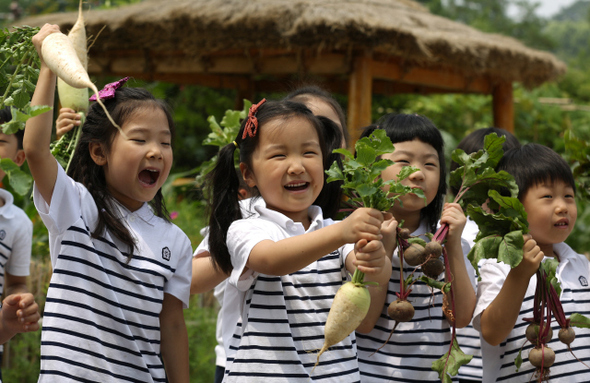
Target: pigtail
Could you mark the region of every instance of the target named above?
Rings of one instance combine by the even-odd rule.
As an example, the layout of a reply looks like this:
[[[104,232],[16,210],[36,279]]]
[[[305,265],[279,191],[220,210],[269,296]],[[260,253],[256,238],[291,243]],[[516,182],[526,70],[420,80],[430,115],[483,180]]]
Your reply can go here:
[[[209,247],[215,267],[221,269],[224,273],[229,274],[232,270],[231,258],[227,246],[227,232],[232,222],[242,218],[240,209],[238,196],[240,181],[234,165],[234,154],[237,144],[233,143],[222,148],[218,155],[218,161],[214,169],[208,176],[207,181],[210,196]]]
[[[316,116],[322,125],[321,130],[325,144],[326,150],[323,154],[324,164],[324,171],[329,169],[334,162],[342,169],[342,156],[338,153],[333,153],[333,150],[341,147],[342,139],[342,134],[340,129],[333,121],[326,117],[320,116]],[[324,218],[330,218],[335,219],[339,211],[342,198],[342,181],[335,181],[328,183],[326,182],[327,176],[324,172],[324,184],[322,189],[314,204],[321,207]]]

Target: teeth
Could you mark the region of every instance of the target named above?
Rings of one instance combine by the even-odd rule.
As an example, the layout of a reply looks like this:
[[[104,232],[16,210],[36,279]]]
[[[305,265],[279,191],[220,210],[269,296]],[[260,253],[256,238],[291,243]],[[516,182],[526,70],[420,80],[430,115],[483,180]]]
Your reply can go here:
[[[157,173],[155,172],[159,172],[157,170],[153,169],[146,169],[147,171]]]
[[[307,183],[303,182],[302,183],[292,184],[287,185],[287,187],[300,187],[305,185]]]

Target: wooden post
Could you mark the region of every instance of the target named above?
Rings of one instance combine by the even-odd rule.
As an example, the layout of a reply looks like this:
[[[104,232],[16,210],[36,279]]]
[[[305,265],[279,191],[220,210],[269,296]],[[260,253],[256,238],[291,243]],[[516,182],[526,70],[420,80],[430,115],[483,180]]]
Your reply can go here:
[[[255,84],[252,78],[247,81],[238,81],[236,90],[237,90],[234,109],[237,110],[243,110],[244,106],[243,100],[246,99],[252,102],[252,104],[256,104],[259,100],[254,100],[255,94]]]
[[[355,58],[353,66],[353,70],[349,77],[348,110],[347,123],[351,141],[348,145],[352,148],[360,136],[360,129],[371,123],[372,87],[371,55],[366,51],[362,56]]]
[[[493,114],[494,126],[505,129],[514,134],[514,112],[513,93],[512,82],[503,82],[496,85],[493,90]]]

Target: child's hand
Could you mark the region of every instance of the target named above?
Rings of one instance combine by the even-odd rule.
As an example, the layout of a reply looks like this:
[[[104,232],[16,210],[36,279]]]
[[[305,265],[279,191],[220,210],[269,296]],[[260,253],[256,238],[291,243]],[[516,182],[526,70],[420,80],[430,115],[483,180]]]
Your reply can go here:
[[[32,41],[38,53],[38,55],[41,61],[41,65],[44,66],[45,64],[42,55],[41,47],[44,40],[47,36],[53,33],[61,33],[58,25],[46,24],[40,29],[40,31],[32,37]]]
[[[72,109],[68,108],[61,108],[58,117],[56,121],[56,135],[58,139],[76,126],[79,126],[81,122],[81,116]]]
[[[383,237],[382,241],[387,256],[391,259],[394,251],[397,245],[397,231],[398,223],[396,219],[389,213],[385,213],[384,220],[381,226],[381,233]]]
[[[4,330],[14,333],[19,333],[39,330],[39,326],[38,322],[40,318],[39,309],[31,293],[19,293],[17,294],[12,294],[5,298],[2,304],[2,321]]]
[[[458,203],[446,203],[443,208],[442,215],[440,220],[441,224],[445,224],[449,225],[449,231],[447,237],[447,244],[450,244],[452,246],[456,245],[461,246],[461,236],[465,225],[467,220],[465,215],[462,209]]]
[[[386,253],[382,242],[377,240],[373,240],[369,242],[363,239],[357,242],[355,246],[355,260],[353,264],[362,272],[366,274],[380,274],[385,264]]]
[[[344,243],[355,243],[364,238],[366,241],[381,240],[382,236],[380,232],[383,219],[383,214],[378,210],[370,208],[358,208],[349,216],[341,222],[344,226],[342,230],[342,234]]]
[[[511,273],[513,273],[520,278],[527,281],[534,275],[539,268],[541,262],[545,255],[532,237],[532,236],[527,234],[523,236],[524,241],[523,250],[523,259],[516,267],[511,270]]]

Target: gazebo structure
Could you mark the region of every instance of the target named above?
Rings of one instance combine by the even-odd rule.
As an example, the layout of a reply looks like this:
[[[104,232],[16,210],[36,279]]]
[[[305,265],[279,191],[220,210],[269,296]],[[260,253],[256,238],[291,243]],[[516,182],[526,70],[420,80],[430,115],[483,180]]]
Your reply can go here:
[[[370,124],[372,95],[410,93],[472,93],[493,95],[494,125],[514,131],[513,82],[519,82],[530,88],[555,79],[566,71],[566,65],[549,53],[532,49],[509,37],[481,32],[465,25],[432,14],[418,3],[407,0],[146,0],[139,3],[110,10],[92,10],[85,12],[88,35],[98,36],[90,50],[89,71],[91,75],[133,76],[140,79],[237,89],[239,101],[244,98],[252,99],[254,91],[285,91],[285,84],[296,78],[315,76],[329,91],[348,95],[348,124],[352,139],[358,138],[357,128]],[[22,20],[22,24],[39,26],[47,22],[60,25],[62,31],[67,32],[76,20],[77,12],[38,16]]]

